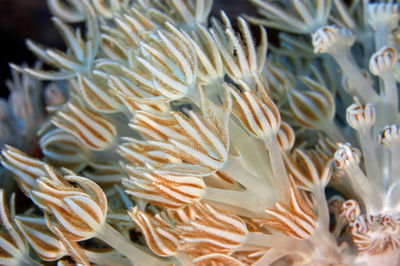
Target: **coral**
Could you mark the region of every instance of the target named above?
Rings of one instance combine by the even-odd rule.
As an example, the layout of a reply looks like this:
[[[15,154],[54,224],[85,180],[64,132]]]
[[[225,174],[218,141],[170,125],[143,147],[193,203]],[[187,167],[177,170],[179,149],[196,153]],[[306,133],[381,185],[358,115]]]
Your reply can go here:
[[[260,17],[244,16],[231,21],[225,13],[210,18],[212,0],[48,0],[54,23],[66,43],[66,51],[48,48],[29,40],[26,46],[41,60],[35,67],[11,65],[14,80],[7,84],[11,92],[9,99],[0,101],[0,131],[2,189],[0,193],[0,265],[40,265],[49,263],[91,265],[393,265],[400,264],[400,145],[398,84],[400,80],[399,47],[399,4],[389,1],[296,0],[291,1],[251,0],[260,13]],[[268,42],[267,31],[272,28],[277,31],[278,42]],[[14,196],[26,197],[27,204],[20,207]],[[9,211],[5,200],[11,196]]]

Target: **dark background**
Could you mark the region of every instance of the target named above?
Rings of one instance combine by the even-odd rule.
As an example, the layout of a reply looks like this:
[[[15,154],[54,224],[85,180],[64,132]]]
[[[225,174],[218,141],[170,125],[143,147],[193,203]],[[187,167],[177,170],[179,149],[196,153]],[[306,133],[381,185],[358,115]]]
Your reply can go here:
[[[25,46],[25,40],[29,38],[39,43],[49,47],[64,49],[63,41],[61,39],[50,19],[51,15],[47,8],[46,0],[0,0],[0,34],[1,38],[0,55],[0,96],[5,97],[9,94],[4,81],[10,77],[10,70],[8,64],[10,62],[18,64],[25,62],[32,66],[36,59]],[[214,0],[212,15],[219,16],[219,10],[224,10],[228,14],[230,18],[234,18],[243,13],[255,15],[257,10],[249,3],[249,0]]]
[[[0,34],[1,38],[0,55],[0,95],[4,97],[8,94],[4,81],[10,77],[10,70],[8,65],[9,61],[18,64],[25,62],[31,65],[35,62],[35,58],[25,46],[25,39],[29,38],[39,42],[47,46],[56,47],[63,47],[63,43],[55,28],[50,20],[51,15],[47,9],[46,0],[0,0]]]

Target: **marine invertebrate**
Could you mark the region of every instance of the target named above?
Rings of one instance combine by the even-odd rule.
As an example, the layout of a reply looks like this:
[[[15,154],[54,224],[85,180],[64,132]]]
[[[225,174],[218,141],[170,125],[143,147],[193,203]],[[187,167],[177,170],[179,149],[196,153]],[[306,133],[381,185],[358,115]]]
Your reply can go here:
[[[67,52],[56,51],[28,41],[28,48],[55,71],[11,65],[27,82],[22,84],[16,77],[13,92],[28,88],[32,78],[49,81],[47,89],[47,119],[38,130],[41,156],[29,150],[21,151],[8,145],[2,148],[2,165],[32,203],[15,218],[14,203],[11,209],[15,224],[9,219],[1,190],[1,222],[12,239],[1,238],[2,264],[11,265],[14,261],[40,264],[41,260],[65,262],[65,255],[80,264],[126,265],[132,263],[139,265],[267,265],[275,263],[314,265],[389,264],[399,262],[400,220],[398,174],[399,170],[398,49],[398,4],[391,2],[302,0],[281,2],[288,5],[290,12],[283,11],[275,1],[253,1],[265,18],[237,18],[238,31],[225,13],[208,21],[212,0],[159,1],[51,0],[49,6],[55,17],[53,21],[67,43]],[[268,44],[266,28],[259,26],[259,43],[255,39],[248,21],[279,29],[279,46]],[[37,127],[31,128],[27,118],[43,106],[26,105],[33,109],[24,111],[25,130],[36,133]],[[13,96],[8,105],[12,107],[22,100],[33,101],[26,92],[20,96]],[[85,40],[80,29],[73,30],[73,22],[86,22]],[[4,110],[1,114],[2,123],[12,125],[13,118]],[[7,127],[0,136],[9,144]],[[30,258],[30,250],[36,253],[39,258]]]

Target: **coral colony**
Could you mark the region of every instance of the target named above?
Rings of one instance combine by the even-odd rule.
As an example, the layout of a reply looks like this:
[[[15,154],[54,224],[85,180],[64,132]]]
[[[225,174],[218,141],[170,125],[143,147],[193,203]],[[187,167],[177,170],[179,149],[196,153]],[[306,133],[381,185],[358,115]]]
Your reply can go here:
[[[0,205],[1,234],[0,239],[0,265],[92,265],[366,265],[400,265],[400,156],[399,101],[397,84],[400,80],[400,67],[397,51],[400,47],[399,5],[391,1],[374,2],[351,0],[252,0],[259,13],[257,17],[241,16],[233,23],[223,11],[216,17],[209,17],[213,0],[48,0],[54,23],[66,43],[66,51],[50,49],[28,39],[27,46],[41,62],[34,66],[11,64],[13,79],[7,83],[10,93],[9,99],[0,101],[1,176]],[[279,31],[279,44],[267,43],[267,28]]]

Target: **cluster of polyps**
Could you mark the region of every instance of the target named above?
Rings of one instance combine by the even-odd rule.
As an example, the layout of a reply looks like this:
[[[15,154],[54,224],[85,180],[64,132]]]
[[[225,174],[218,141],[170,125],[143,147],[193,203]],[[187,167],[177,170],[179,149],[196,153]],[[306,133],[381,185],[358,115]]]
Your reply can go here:
[[[27,42],[28,47],[44,63],[55,69],[51,71],[12,65],[22,76],[15,75],[9,103],[0,102],[1,141],[9,143],[14,130],[25,140],[18,146],[32,155],[6,145],[2,152],[2,164],[14,178],[20,189],[34,203],[17,217],[12,195],[10,212],[5,204],[4,191],[0,191],[0,219],[6,235],[0,237],[0,263],[6,265],[24,264],[35,265],[45,261],[56,261],[66,266],[66,255],[79,264],[134,265],[267,265],[277,263],[302,265],[369,264],[392,265],[399,261],[400,227],[400,143],[397,83],[400,79],[397,50],[400,44],[398,33],[399,8],[397,4],[352,1],[306,0],[292,1],[288,12],[272,1],[254,0],[264,18],[246,18],[252,22],[279,29],[280,47],[272,46],[267,59],[267,30],[260,25],[260,41],[257,46],[247,20],[238,17],[236,31],[225,14],[209,20],[212,0],[90,0],[50,0],[49,6],[54,15],[53,21],[65,40],[68,52],[46,48],[31,41]],[[38,103],[40,83],[32,79],[51,81],[44,92],[48,120],[40,125],[38,142],[33,141],[39,125],[31,126],[34,115],[44,117],[43,106]],[[85,36],[71,25],[77,22],[86,22]],[[33,155],[37,144],[41,150],[40,160]],[[325,188],[333,188],[334,196],[325,196]],[[16,108],[22,102],[26,103],[23,111]],[[33,260],[31,250],[38,255]],[[358,65],[369,67],[369,72]]]

